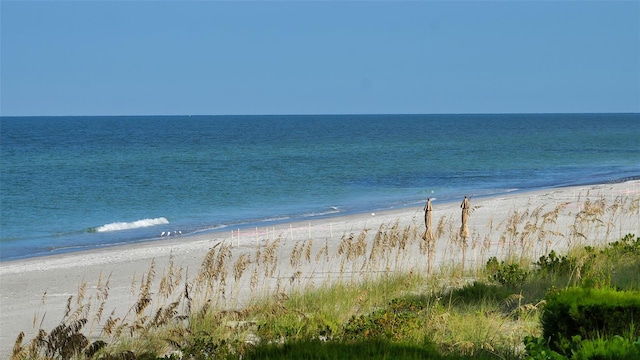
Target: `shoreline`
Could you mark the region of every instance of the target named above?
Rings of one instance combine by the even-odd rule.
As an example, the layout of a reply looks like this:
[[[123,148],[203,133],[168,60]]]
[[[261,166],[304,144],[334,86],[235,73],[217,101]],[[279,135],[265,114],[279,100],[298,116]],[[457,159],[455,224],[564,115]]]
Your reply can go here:
[[[8,356],[19,333],[24,330],[27,340],[31,339],[39,324],[34,328],[34,318],[40,319],[42,328],[48,331],[60,323],[68,297],[75,296],[81,283],[86,282],[89,289],[95,289],[97,279],[109,277],[111,293],[106,311],[125,314],[136,299],[131,289],[147,272],[153,261],[157,273],[162,274],[171,263],[186,270],[190,277],[197,273],[207,252],[219,244],[230,244],[234,259],[241,254],[254,252],[275,239],[282,239],[281,254],[289,254],[298,242],[311,240],[328,245],[331,254],[335,253],[343,236],[359,233],[368,228],[372,234],[382,226],[398,222],[401,228],[414,225],[416,229],[424,229],[422,204],[418,205],[386,210],[374,213],[361,213],[288,222],[261,227],[217,230],[210,232],[60,254],[0,262],[0,284],[3,290],[0,296],[0,341],[1,357]],[[587,198],[595,199],[602,197],[611,202],[619,196],[640,199],[640,180],[633,179],[620,182],[549,188],[514,192],[472,198],[471,231],[480,238],[491,235],[492,228],[486,224],[504,222],[515,209],[538,208],[548,211],[561,205],[565,208],[564,214],[558,219],[557,228],[566,232]],[[455,225],[459,220],[459,200],[434,202],[434,221],[444,216]],[[612,238],[617,238],[619,234],[633,233],[640,235],[640,217],[635,213],[619,220],[613,229]],[[456,256],[443,241],[436,246],[436,268],[457,262]],[[328,263],[319,267],[303,269],[322,281],[337,264]],[[409,253],[406,263],[410,269],[421,267],[424,260],[418,252]],[[230,305],[246,303],[247,292],[238,292],[236,298],[228,301]],[[284,268],[272,281],[288,278],[289,270],[282,260]],[[476,258],[467,259],[468,266],[477,266],[483,263],[473,247]],[[547,245],[558,251],[569,245],[559,242]],[[596,229],[586,235],[597,239],[600,230]],[[275,282],[260,285],[266,288],[275,286]],[[498,238],[491,238],[489,244],[498,242]],[[499,251],[495,244],[491,251]]]
[[[204,236],[214,236],[240,230],[244,231],[256,228],[277,227],[289,224],[322,221],[329,221],[340,218],[370,214],[371,212],[382,213],[397,211],[399,212],[421,206],[420,202],[407,201],[405,204],[365,210],[348,210],[344,212],[308,216],[304,214],[296,215],[283,215],[283,220],[263,220],[257,219],[227,224],[214,225],[209,229],[196,230],[192,232],[170,237],[157,237],[143,238],[127,242],[107,244],[95,244],[71,246],[67,248],[55,248],[48,253],[39,253],[7,259],[0,259],[0,265],[32,260],[76,254],[97,252],[110,249],[155,243],[159,244],[163,242],[185,240],[185,241]],[[611,180],[605,183],[584,181],[569,185],[557,185],[538,187],[506,189],[494,192],[466,195],[471,198],[479,200],[489,198],[503,196],[523,194],[542,191],[552,191],[558,189],[603,185],[610,185],[636,181],[640,181],[640,175],[633,175]],[[434,196],[434,205],[444,205],[457,202],[457,198],[448,196],[441,200]]]

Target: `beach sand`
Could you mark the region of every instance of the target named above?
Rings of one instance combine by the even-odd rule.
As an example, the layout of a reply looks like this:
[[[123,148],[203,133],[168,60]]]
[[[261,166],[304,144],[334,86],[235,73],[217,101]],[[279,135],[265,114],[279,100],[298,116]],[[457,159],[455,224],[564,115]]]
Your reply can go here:
[[[16,338],[21,331],[25,332],[25,339],[30,341],[40,328],[50,331],[62,320],[70,295],[74,305],[82,282],[86,283],[86,298],[98,297],[97,292],[108,281],[108,299],[105,305],[103,320],[111,313],[115,317],[126,318],[137,298],[139,288],[153,261],[155,270],[154,289],[171,264],[180,271],[183,284],[197,276],[206,254],[211,250],[230,249],[228,264],[234,264],[244,253],[249,259],[259,250],[264,254],[267,245],[280,238],[275,251],[279,264],[273,273],[260,277],[259,285],[251,282],[251,269],[236,282],[231,265],[225,287],[217,287],[218,303],[234,308],[244,306],[252,296],[318,285],[341,278],[355,281],[378,272],[401,271],[426,271],[427,258],[419,243],[424,230],[423,205],[416,207],[290,223],[252,229],[229,229],[218,232],[188,236],[175,236],[155,241],[66,254],[0,263],[0,358],[8,358]],[[552,249],[562,251],[572,245],[603,245],[630,233],[640,235],[640,180],[626,182],[556,188],[471,199],[469,226],[471,234],[466,246],[464,266],[468,269],[485,263],[489,256],[512,257],[524,254],[534,260]],[[391,229],[397,221],[399,232],[409,229],[409,237],[417,239],[379,264],[364,263],[366,256],[361,256],[363,263],[346,263],[344,254],[340,255],[340,244],[353,233],[354,242],[366,228],[364,239],[370,247],[379,229]],[[461,265],[462,247],[454,234],[459,234],[462,195],[459,201],[446,203],[433,200],[433,225],[442,224],[442,232],[436,242],[432,268],[436,270]],[[523,233],[527,222],[542,226],[544,214],[551,213],[559,209],[557,218],[543,225],[558,234],[545,236],[543,242],[535,238],[521,240],[515,232]],[[602,221],[577,220],[584,206],[604,199],[606,210],[600,217]],[[514,232],[508,231],[509,222],[517,211],[522,220]],[[309,261],[293,261],[291,254],[296,252]],[[622,200],[623,208],[615,209],[616,199]],[[301,253],[302,246],[310,248],[306,254]],[[93,332],[100,333],[98,324]]]

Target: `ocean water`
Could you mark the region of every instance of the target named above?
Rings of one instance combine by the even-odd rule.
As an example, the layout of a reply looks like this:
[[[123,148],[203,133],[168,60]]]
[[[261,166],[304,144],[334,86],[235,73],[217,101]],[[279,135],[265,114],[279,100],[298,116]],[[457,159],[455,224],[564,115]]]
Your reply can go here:
[[[346,115],[324,116],[160,116],[126,117],[0,117],[0,260],[10,260],[160,238],[162,231],[191,233],[241,227],[252,227],[287,221],[421,205],[427,197],[436,197],[434,203],[461,198],[560,186],[617,181],[640,176],[640,114],[505,114],[497,115]]]

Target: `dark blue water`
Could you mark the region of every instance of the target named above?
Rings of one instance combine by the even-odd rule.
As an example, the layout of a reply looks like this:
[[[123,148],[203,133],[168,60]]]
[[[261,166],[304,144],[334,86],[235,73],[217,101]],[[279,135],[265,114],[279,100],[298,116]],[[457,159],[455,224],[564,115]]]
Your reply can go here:
[[[428,195],[442,201],[468,195],[478,196],[512,191],[619,180],[640,175],[640,114],[535,114],[527,115],[356,115],[334,116],[228,116],[68,117],[0,118],[0,189],[1,193],[0,232],[0,260],[7,260],[157,238],[164,231],[180,231],[184,234],[233,226],[257,226],[271,222],[385,209],[421,204]]]

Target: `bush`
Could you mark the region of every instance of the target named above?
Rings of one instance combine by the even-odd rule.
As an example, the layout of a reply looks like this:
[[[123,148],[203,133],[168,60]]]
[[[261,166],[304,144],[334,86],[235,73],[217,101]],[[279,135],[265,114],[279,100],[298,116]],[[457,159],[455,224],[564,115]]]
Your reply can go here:
[[[486,269],[490,280],[498,283],[504,286],[513,287],[522,286],[529,277],[530,273],[528,270],[524,269],[517,263],[506,263],[505,261],[499,262],[496,257],[491,257],[486,264]]]
[[[566,290],[550,292],[547,296],[546,303],[541,319],[544,339],[549,339],[550,348],[554,350],[562,350],[562,343],[569,341],[575,336],[579,336],[583,339],[591,340],[629,334],[631,338],[640,337],[640,328],[634,325],[640,318],[640,293],[628,291],[623,292],[607,289],[595,289],[571,288]]]
[[[537,267],[536,273],[541,276],[550,276],[554,277],[560,275],[566,275],[571,273],[575,269],[577,265],[577,261],[575,257],[562,256],[558,256],[553,249],[549,254],[545,256],[541,256],[535,264]]]
[[[608,255],[616,256],[629,255],[640,256],[640,236],[634,240],[634,234],[628,234],[620,240],[615,242],[610,243],[608,247],[601,252]]]
[[[577,350],[574,351],[572,358],[578,360],[590,360],[594,359],[603,360],[635,360],[640,359],[640,338],[634,342],[620,336],[614,336],[613,338],[609,339],[585,340],[581,341]]]
[[[525,360],[558,360],[570,358],[576,360],[636,360],[640,358],[640,338],[635,342],[620,336],[615,336],[610,339],[582,340],[580,336],[574,336],[571,340],[564,343],[564,347],[562,352],[566,354],[565,356],[549,348],[548,344],[543,338],[525,337],[524,341],[525,345]]]
[[[361,340],[368,339],[374,339],[397,340],[409,337],[413,334],[419,333],[423,325],[424,317],[423,313],[426,309],[426,303],[397,299],[393,299],[386,308],[379,309],[369,314],[358,316],[353,316],[344,327],[344,333],[345,339],[352,340],[357,339]]]
[[[562,360],[567,358],[554,351],[549,348],[547,343],[543,338],[539,338],[528,336],[524,338],[525,350],[525,360]]]

